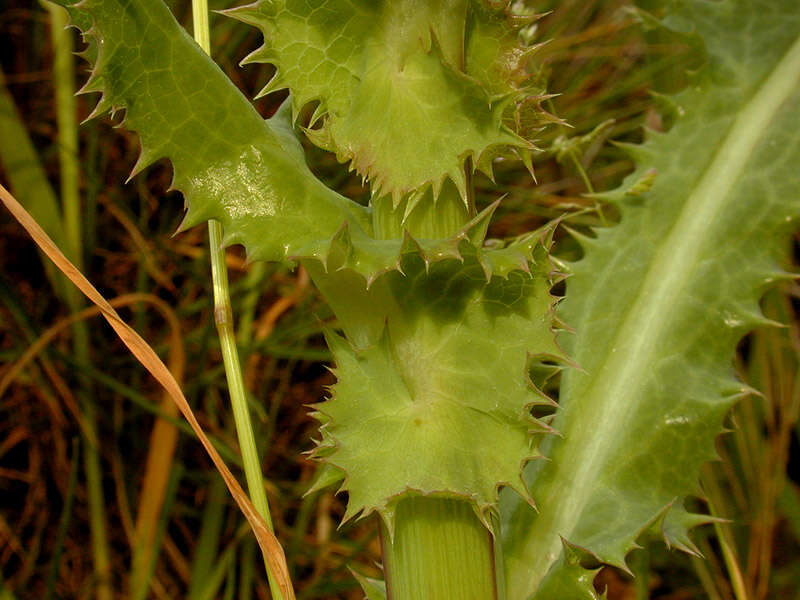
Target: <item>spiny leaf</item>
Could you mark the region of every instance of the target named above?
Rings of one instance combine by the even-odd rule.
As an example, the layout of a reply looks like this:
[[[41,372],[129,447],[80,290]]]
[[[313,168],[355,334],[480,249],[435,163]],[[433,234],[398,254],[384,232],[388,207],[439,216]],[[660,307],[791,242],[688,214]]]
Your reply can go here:
[[[87,55],[95,61],[92,74],[82,91],[103,93],[94,114],[125,108],[125,126],[139,133],[143,149],[133,171],[138,172],[160,157],[169,157],[174,167],[173,187],[184,193],[188,211],[182,226],[186,228],[213,218],[223,223],[226,244],[243,243],[250,259],[279,261],[313,259],[333,268],[352,270],[370,283],[382,274],[397,268],[404,254],[418,252],[429,262],[457,256],[459,243],[468,237],[479,247],[484,239],[472,236],[472,225],[446,239],[417,240],[409,236],[391,240],[377,240],[372,236],[372,211],[329,190],[310,173],[294,132],[288,103],[271,119],[264,121],[207,55],[189,38],[160,0],[86,0],[76,3],[64,0],[73,20],[90,43]]]
[[[485,4],[476,0],[439,0],[422,3],[409,1],[383,2],[339,0],[264,0],[225,13],[261,28],[266,44],[251,54],[244,62],[267,62],[275,65],[278,72],[262,93],[284,88],[291,89],[296,113],[309,102],[321,103],[314,115],[321,118],[321,127],[306,131],[313,142],[336,153],[341,161],[351,161],[351,167],[371,181],[375,197],[390,193],[396,203],[405,195],[431,185],[436,193],[446,178],[455,182],[463,198],[466,194],[465,159],[471,157],[474,164],[490,171],[491,158],[507,146],[526,151],[532,146],[508,127],[520,119],[503,120],[508,108],[523,105],[541,113],[525,67],[532,50],[521,43],[518,29],[535,17],[514,15],[508,2]]]
[[[386,600],[387,596],[386,591],[386,583],[382,580],[367,577],[358,573],[352,569],[349,569],[359,583],[366,596],[366,600]]]
[[[571,545],[562,539],[561,544],[562,551],[554,568],[550,570],[543,580],[537,594],[542,598],[550,599],[579,600],[598,600],[592,582],[600,568],[588,569],[581,564],[581,560],[587,553]]]
[[[558,358],[560,354],[553,337],[549,268],[538,232],[498,250],[482,248],[492,207],[444,239],[416,238],[407,233],[400,239],[375,239],[372,234],[372,209],[365,209],[325,188],[306,168],[285,107],[271,120],[264,122],[157,1],[85,0],[70,7],[73,17],[95,41],[96,64],[87,90],[103,90],[102,106],[127,109],[126,124],[141,134],[143,149],[139,167],[165,155],[175,164],[175,186],[185,192],[188,208],[185,226],[213,218],[223,222],[226,243],[243,243],[251,257],[277,260],[306,259],[314,278],[334,308],[351,342],[331,338],[342,377],[333,399],[319,407],[323,436],[316,455],[332,466],[328,480],[336,480],[341,469],[351,498],[347,516],[377,509],[388,515],[392,500],[409,488],[468,497],[483,517],[495,504],[498,486],[511,485],[523,492],[520,476],[523,463],[535,454],[532,433],[549,430],[530,416],[530,406],[550,401],[526,379],[526,369],[537,357]],[[367,478],[372,431],[357,419],[365,409],[386,422],[398,406],[406,410],[410,425],[417,428],[417,418],[434,430],[396,439],[397,461],[383,470],[385,478]],[[418,452],[427,446],[450,454],[451,467],[439,476],[405,455],[407,448]],[[396,351],[427,353],[433,361],[427,366],[409,356],[407,364],[394,358]],[[460,435],[453,441],[434,417],[441,412]],[[479,452],[472,443],[472,428],[488,436]],[[470,447],[479,458],[464,470],[462,452]],[[479,375],[484,360],[492,360],[496,372],[491,378]],[[494,331],[502,340],[526,331],[516,342],[493,344]],[[375,400],[369,410],[358,405],[365,396]],[[408,480],[396,478],[401,468],[410,470]],[[477,343],[486,346],[478,355],[473,351]]]
[[[96,61],[85,91],[103,91],[99,106],[126,110],[124,125],[140,134],[142,148],[136,171],[162,156],[169,157],[174,167],[173,186],[185,193],[188,210],[183,226],[190,226],[212,218],[223,222],[229,242],[243,242],[252,258],[281,261],[311,246],[313,252],[325,252],[325,245],[313,243],[330,238],[343,223],[354,229],[369,229],[369,211],[325,188],[306,167],[297,141],[288,137],[283,115],[265,122],[216,65],[191,40],[160,1],[85,0],[77,4],[67,4],[74,21],[94,43]]]
[[[320,459],[344,471],[343,489],[350,493],[345,519],[380,511],[391,530],[394,501],[409,491],[466,498],[489,527],[488,512],[494,510],[499,486],[512,486],[522,495],[521,465],[537,455],[535,438],[551,429],[531,416],[531,406],[552,402],[530,383],[528,372],[531,362],[539,356],[557,360],[562,354],[555,342],[552,325],[549,266],[544,255],[530,265],[530,274],[516,269],[505,278],[487,278],[470,244],[462,244],[463,263],[456,260],[440,261],[427,268],[418,256],[409,254],[399,271],[383,277],[370,290],[353,288],[337,279],[330,285],[320,283],[351,342],[331,332],[327,339],[335,358],[338,381],[329,400],[315,407],[323,417]],[[372,305],[368,317],[359,307]]]
[[[603,562],[622,567],[639,534],[664,512],[664,536],[670,544],[692,550],[687,529],[702,521],[682,508],[683,497],[696,492],[700,464],[715,458],[714,442],[729,408],[747,389],[733,377],[732,357],[739,338],[762,321],[758,304],[762,292],[776,281],[789,238],[800,218],[800,137],[800,15],[795,0],[674,1],[667,23],[702,34],[707,42],[708,64],[675,100],[680,109],[670,133],[655,135],[637,151],[638,168],[618,191],[602,196],[619,207],[621,223],[599,231],[585,247],[585,257],[573,266],[560,316],[578,332],[564,338],[564,346],[584,370],[565,371],[554,426],[564,437],[547,439],[541,449],[550,460],[533,462],[525,474],[539,513],[510,497],[502,518],[509,599],[552,598],[548,581],[581,578],[580,571],[567,575],[562,538],[589,551]],[[591,593],[589,579],[582,588]]]

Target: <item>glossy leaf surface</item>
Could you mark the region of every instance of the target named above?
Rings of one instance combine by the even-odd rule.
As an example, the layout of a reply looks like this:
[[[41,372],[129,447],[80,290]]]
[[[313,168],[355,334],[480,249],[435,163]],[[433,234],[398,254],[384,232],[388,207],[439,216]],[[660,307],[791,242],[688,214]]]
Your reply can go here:
[[[325,242],[344,224],[358,231],[370,227],[367,210],[327,189],[306,167],[301,150],[283,113],[266,122],[219,69],[175,21],[161,1],[86,0],[68,7],[73,19],[91,42],[89,55],[94,57],[93,73],[82,91],[103,93],[95,114],[110,110],[125,109],[125,126],[140,134],[142,150],[135,172],[161,157],[169,157],[174,167],[173,187],[183,191],[189,209],[183,226],[187,227],[212,218],[223,222],[227,243],[243,242],[252,258],[270,260],[309,255],[324,258]]]
[[[397,268],[406,253],[420,253],[429,262],[458,255],[457,246],[467,237],[471,226],[447,239],[413,239],[408,235],[386,240],[373,238],[372,211],[326,188],[309,170],[292,125],[288,103],[270,120],[263,120],[227,77],[181,28],[160,0],[85,0],[79,3],[63,2],[90,45],[83,55],[93,63],[93,72],[83,91],[103,94],[93,115],[125,109],[124,125],[140,134],[142,149],[134,173],[161,157],[168,157],[174,166],[173,186],[184,193],[188,210],[183,228],[214,218],[223,224],[226,244],[243,243],[251,260],[293,260],[312,259],[356,272],[368,281]],[[507,250],[493,258],[482,258],[485,268],[491,271]],[[501,273],[507,271],[510,265],[497,264]],[[483,237],[471,241],[480,246]]]

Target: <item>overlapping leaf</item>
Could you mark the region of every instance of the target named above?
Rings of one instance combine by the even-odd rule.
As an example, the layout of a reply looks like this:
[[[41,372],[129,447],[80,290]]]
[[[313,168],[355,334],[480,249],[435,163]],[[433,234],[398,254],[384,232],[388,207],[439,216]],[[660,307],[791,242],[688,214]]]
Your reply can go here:
[[[589,597],[591,577],[579,565],[573,548],[580,547],[611,564],[622,565],[637,535],[652,522],[660,522],[669,543],[691,548],[687,528],[703,519],[684,512],[681,498],[694,491],[698,464],[710,458],[723,415],[743,388],[731,377],[730,358],[739,336],[760,322],[757,302],[764,287],[783,276],[778,261],[783,242],[800,217],[798,176],[800,113],[800,17],[794,0],[674,0],[670,25],[687,31],[696,27],[708,43],[709,65],[676,101],[679,107],[676,127],[635,150],[640,167],[627,187],[605,198],[621,207],[622,223],[583,241],[587,257],[576,265],[562,316],[579,332],[566,344],[585,371],[565,376],[555,427],[565,436],[545,445],[550,462],[534,461],[526,472],[539,512],[511,499],[503,512],[509,598]],[[351,276],[364,288],[364,307],[374,295],[384,294],[372,317],[356,322],[337,306],[350,342],[332,337],[342,379],[332,400],[320,406],[325,423],[322,458],[347,472],[352,514],[361,510],[391,511],[391,499],[408,487],[427,493],[444,491],[472,498],[479,510],[492,506],[498,483],[518,484],[518,466],[534,454],[527,429],[531,389],[524,388],[525,352],[553,352],[542,272],[526,275],[525,243],[496,252],[477,252],[483,238],[467,227],[449,240],[373,239],[369,211],[326,189],[306,169],[286,114],[265,123],[156,0],[86,0],[69,6],[75,22],[98,43],[87,53],[97,64],[85,91],[103,91],[99,109],[126,108],[126,123],[143,137],[141,166],[167,155],[175,165],[175,186],[186,192],[189,224],[213,217],[223,222],[229,242],[242,242],[256,259],[312,258],[344,268],[336,286],[343,287]],[[277,63],[276,86],[288,85],[296,95],[296,106],[318,99],[325,120],[313,136],[372,179],[379,193],[401,194],[451,178],[463,189],[463,160],[470,155],[482,166],[502,145],[525,146],[503,123],[524,71],[524,55],[512,36],[476,13],[487,11],[505,23],[498,11],[463,0],[432,2],[414,14],[402,12],[409,4],[321,0],[309,16],[291,2],[265,2],[237,14],[264,28],[269,44],[252,58]],[[499,422],[509,431],[497,454],[480,455],[474,468],[425,469],[427,448],[451,459],[474,443],[473,435],[499,431]],[[411,284],[445,273],[445,281],[467,281],[465,291],[426,298],[427,285],[411,286],[404,296],[390,285],[404,276],[394,271],[369,293],[363,282],[404,265]],[[419,465],[391,462],[376,480],[356,480],[388,438],[398,452],[409,451]],[[374,390],[373,423],[385,420],[382,439],[350,415],[367,390]],[[413,428],[437,423],[434,413],[450,426],[456,444],[445,443],[442,428],[417,438]],[[516,297],[502,297],[503,314],[492,315],[492,290],[513,290]],[[401,349],[430,358],[424,364],[399,358]],[[465,31],[451,27],[450,15],[464,15]],[[426,275],[419,257],[437,265]],[[466,266],[450,260],[465,254]],[[385,429],[393,417],[400,429]],[[374,391],[376,378],[388,384]]]
[[[491,159],[506,147],[528,152],[530,144],[504,124],[506,109],[532,95],[533,90],[525,86],[529,75],[524,67],[532,49],[521,43],[517,30],[535,17],[512,14],[509,2],[491,3],[492,8],[477,0],[456,0],[375,2],[366,0],[263,0],[227,13],[262,29],[266,43],[245,60],[273,63],[278,72],[262,93],[287,87],[291,90],[296,111],[310,102],[320,102],[314,116],[320,126],[307,132],[318,145],[335,152],[341,161],[352,161],[352,167],[371,181],[375,195],[391,194],[397,202],[403,196],[431,185],[435,191],[449,178],[466,197],[465,160],[468,156],[485,171],[491,170]],[[535,98],[527,105],[540,114]]]
[[[546,253],[540,244],[529,273],[517,269],[505,277],[487,278],[470,245],[465,242],[463,262],[455,260],[440,261],[427,268],[420,258],[411,254],[402,264],[404,275],[396,271],[380,279],[369,291],[346,282],[347,292],[340,294],[321,283],[352,342],[330,332],[327,339],[335,357],[337,381],[330,400],[318,405],[324,436],[316,455],[345,474],[342,489],[349,493],[346,517],[379,511],[391,528],[394,501],[407,491],[460,497],[470,501],[489,526],[488,512],[495,508],[499,485],[508,485],[525,495],[520,468],[536,455],[536,434],[550,431],[546,424],[531,417],[532,406],[552,403],[531,381],[527,372],[535,360],[559,360],[562,354],[556,345],[552,328],[551,281]],[[358,310],[369,303],[373,307],[367,318]]]
[[[544,248],[547,232],[536,232],[500,249],[482,248],[493,206],[444,239],[415,239],[407,234],[396,239],[374,239],[371,212],[325,188],[308,170],[285,107],[271,120],[264,122],[207,56],[189,39],[159,0],[85,0],[69,7],[75,22],[95,44],[87,52],[96,65],[85,90],[103,92],[97,111],[125,108],[125,124],[139,133],[143,142],[139,169],[160,156],[169,157],[175,168],[174,185],[185,193],[188,209],[186,225],[213,218],[223,222],[226,242],[243,242],[252,258],[276,260],[307,259],[314,278],[337,312],[349,342],[330,334],[341,377],[334,398],[320,407],[324,436],[319,456],[346,475],[345,488],[351,493],[348,515],[375,510],[388,514],[392,500],[407,489],[466,497],[482,515],[494,506],[499,485],[512,485],[522,492],[521,466],[537,452],[531,430],[547,430],[529,415],[532,404],[547,401],[529,381],[527,371],[536,357],[559,358],[552,330],[551,272]],[[392,431],[399,421],[408,425],[381,466],[370,450],[383,442],[375,433]],[[447,462],[447,469],[430,469],[432,460]],[[444,18],[435,39],[447,39]]]
[[[125,125],[139,133],[142,145],[137,171],[159,157],[169,157],[174,167],[174,186],[185,193],[188,209],[185,226],[213,218],[222,221],[229,242],[244,242],[252,257],[277,261],[296,254],[324,257],[325,243],[343,224],[360,231],[369,226],[367,211],[329,190],[312,175],[304,163],[298,142],[288,135],[282,115],[265,122],[214,63],[190,39],[160,0],[86,0],[68,6],[74,21],[92,42],[93,72],[83,91],[103,93],[95,113],[125,108]]]
[[[574,265],[561,315],[578,332],[563,343],[584,370],[565,373],[555,425],[564,438],[550,438],[543,450],[550,460],[534,462],[525,474],[539,513],[509,496],[503,504],[506,571],[510,599],[591,597],[590,579],[566,557],[562,539],[610,564],[622,566],[638,535],[651,524],[661,526],[668,542],[691,550],[688,529],[705,519],[685,511],[682,498],[696,492],[699,465],[715,456],[714,442],[728,408],[745,390],[732,374],[732,354],[741,335],[762,323],[758,303],[764,289],[785,276],[780,266],[790,233],[800,220],[800,110],[800,12],[794,0],[673,1],[668,26],[702,35],[708,49],[708,65],[676,99],[676,124],[668,134],[652,134],[647,144],[630,149],[640,167],[621,189],[604,197],[619,207],[622,223],[582,239],[586,257]],[[644,179],[653,185],[636,185]]]
[[[316,259],[325,264],[335,262],[337,268],[352,270],[371,283],[381,274],[397,268],[404,254],[419,253],[429,262],[459,255],[456,248],[467,238],[479,247],[484,238],[469,238],[470,226],[446,239],[414,239],[409,236],[386,240],[373,239],[371,211],[328,189],[310,173],[293,130],[287,104],[271,119],[264,121],[223,73],[179,26],[161,0],[85,0],[78,2],[62,1],[90,44],[84,54],[93,64],[93,72],[83,91],[103,94],[93,114],[125,109],[124,125],[140,134],[142,149],[135,173],[162,156],[170,159],[174,168],[173,186],[184,193],[188,210],[183,226],[188,227],[211,218],[223,222],[226,244],[243,243],[250,258],[263,260]],[[483,259],[487,273],[496,268],[502,277],[512,266],[498,263],[503,254]],[[482,224],[491,214],[491,210],[475,221]]]

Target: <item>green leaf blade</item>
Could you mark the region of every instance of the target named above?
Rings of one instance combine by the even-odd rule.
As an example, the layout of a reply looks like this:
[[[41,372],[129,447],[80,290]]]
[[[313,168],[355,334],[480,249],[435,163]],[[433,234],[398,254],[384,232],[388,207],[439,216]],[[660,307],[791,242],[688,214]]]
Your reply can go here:
[[[284,88],[291,89],[295,113],[310,102],[320,102],[314,116],[319,120],[306,132],[314,143],[336,153],[338,157],[371,182],[375,196],[390,195],[396,203],[407,194],[431,187],[436,197],[445,180],[452,180],[466,199],[465,159],[472,158],[473,165],[489,171],[491,158],[512,148],[524,153],[533,146],[506,125],[505,110],[517,100],[530,99],[525,64],[529,56],[516,31],[534,17],[514,15],[509,2],[486,3],[475,0],[439,0],[423,3],[404,1],[382,3],[341,0],[321,0],[311,3],[295,0],[265,0],[225,12],[260,29],[264,33],[265,43],[245,61],[274,63],[277,73],[261,94]],[[536,101],[528,102],[526,111],[541,112]]]
[[[529,382],[528,369],[538,355],[557,360],[561,354],[552,331],[552,302],[548,262],[540,256],[527,273],[519,270],[488,280],[474,250],[463,244],[464,262],[449,259],[426,266],[418,255],[405,256],[402,273],[392,272],[361,293],[349,285],[337,303],[335,287],[322,282],[349,340],[331,333],[328,340],[335,359],[338,382],[330,399],[316,407],[321,415],[323,440],[316,456],[346,473],[342,489],[350,493],[346,518],[380,512],[391,529],[395,502],[409,492],[466,499],[489,527],[500,486],[509,486],[526,495],[521,476],[523,464],[537,456],[537,440],[550,428],[530,415],[531,406],[550,402]],[[349,310],[355,301],[356,306],[372,305],[369,316]],[[319,282],[321,272],[311,272]]]
[[[102,91],[100,109],[125,109],[124,125],[140,134],[142,149],[135,173],[162,156],[170,159],[174,168],[173,186],[186,194],[188,212],[183,226],[191,226],[212,218],[221,221],[226,231],[226,241],[244,243],[251,258],[283,261],[310,248],[314,257],[324,261],[333,236],[344,223],[355,229],[370,229],[369,211],[326,188],[307,168],[297,141],[292,139],[283,112],[269,121],[264,121],[247,100],[184,31],[161,1],[86,0],[76,4],[66,3],[75,22],[93,42],[89,55],[95,56],[94,70],[83,91]]]
[[[709,66],[676,101],[682,113],[670,133],[655,136],[636,154],[645,157],[628,182],[637,182],[654,169],[653,187],[635,195],[619,191],[606,196],[621,208],[621,224],[597,232],[597,238],[585,240],[585,259],[575,264],[560,315],[578,334],[562,343],[585,372],[566,372],[554,427],[564,435],[543,450],[551,460],[528,470],[528,480],[540,514],[531,513],[520,503],[509,502],[506,518],[506,559],[510,598],[548,598],[540,589],[544,578],[558,577],[562,538],[621,568],[639,533],[670,510],[670,524],[695,522],[680,505],[684,496],[696,493],[699,465],[715,457],[714,442],[728,408],[746,389],[734,379],[731,358],[740,336],[763,322],[757,302],[766,287],[782,276],[780,260],[800,216],[800,183],[795,166],[800,156],[800,17],[793,2],[740,1],[679,3],[670,23],[695,26],[709,38]],[[669,531],[671,540],[687,540],[684,531]]]
[[[124,125],[140,134],[142,153],[133,170],[135,174],[159,158],[168,157],[174,166],[173,187],[185,193],[187,212],[182,229],[213,219],[223,223],[225,244],[242,243],[250,259],[282,261],[314,259],[326,267],[351,270],[370,283],[383,274],[397,269],[404,255],[418,251],[430,262],[453,257],[466,233],[461,230],[442,240],[374,239],[372,211],[326,188],[309,170],[294,129],[290,102],[285,103],[274,117],[265,121],[215,64],[179,26],[161,0],[85,0],[78,2],[61,0],[90,45],[83,55],[93,63],[93,72],[83,91],[103,94],[92,116],[125,109]],[[327,31],[339,22],[339,16],[320,10],[324,22],[314,24]],[[443,40],[454,37],[442,24],[438,29]],[[271,4],[262,3],[258,10],[269,12]],[[367,16],[375,11],[362,7]]]

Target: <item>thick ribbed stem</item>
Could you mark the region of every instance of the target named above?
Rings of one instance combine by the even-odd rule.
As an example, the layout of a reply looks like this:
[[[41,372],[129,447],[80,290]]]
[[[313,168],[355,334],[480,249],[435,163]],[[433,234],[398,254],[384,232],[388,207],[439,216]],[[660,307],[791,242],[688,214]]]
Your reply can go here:
[[[394,539],[382,524],[383,558],[388,600],[499,600],[496,579],[492,536],[466,501],[440,498],[410,497],[400,501],[396,509]]]

